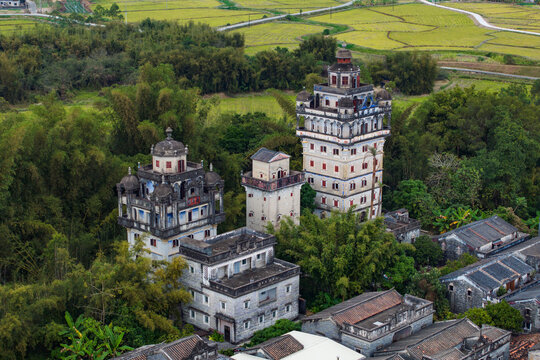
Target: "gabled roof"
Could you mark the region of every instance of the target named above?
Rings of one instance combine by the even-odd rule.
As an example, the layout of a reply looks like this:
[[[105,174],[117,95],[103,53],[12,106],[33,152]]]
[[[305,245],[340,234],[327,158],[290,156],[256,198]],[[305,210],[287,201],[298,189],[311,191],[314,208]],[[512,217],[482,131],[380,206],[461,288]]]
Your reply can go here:
[[[384,312],[396,312],[403,311],[402,306],[424,306],[431,302],[419,298],[420,303],[414,305],[404,304],[404,299],[395,289],[385,291],[379,292],[368,292],[360,295],[310,316],[303,319],[304,322],[322,320],[331,320],[340,326],[344,324],[351,324],[363,327],[370,325],[361,322],[367,319],[372,318]],[[416,299],[418,298],[410,297]]]
[[[332,340],[322,336],[310,334],[298,331],[292,331],[284,335],[268,341],[251,348],[244,353],[235,354],[232,358],[236,360],[260,360],[263,358],[254,354],[260,354],[261,351],[269,358],[273,360],[315,360],[322,359],[359,360],[364,360],[365,356],[351,349]]]
[[[304,346],[292,336],[290,334],[286,334],[277,338],[272,339],[257,346],[259,348],[263,351],[273,360],[280,360],[285,357],[302,350]]]
[[[520,291],[517,291],[505,296],[503,299],[510,303],[520,301],[528,301],[532,300],[536,301],[540,301],[540,284],[538,283],[535,285]]]
[[[509,281],[533,272],[533,268],[512,254],[507,254],[497,257],[485,259],[449,274],[440,278],[441,282],[447,282],[455,280],[459,277],[463,276],[470,281],[486,291],[490,291],[504,285]]]
[[[511,334],[507,331],[485,325],[482,330],[467,318],[440,322],[435,323],[402,340],[397,341],[381,351],[376,352],[375,356],[382,355],[389,355],[398,353],[416,360],[420,360],[424,358],[428,358],[440,360],[458,360],[467,356],[470,351],[465,347],[461,346],[465,340],[473,344],[479,341],[495,341],[505,336]]]
[[[214,356],[211,355],[206,359],[211,360],[223,360],[230,358],[217,353],[217,346],[206,343],[202,338],[197,335],[193,335],[191,336],[179,339],[170,343],[165,343],[153,345],[147,345],[126,353],[113,359],[114,360],[185,360],[195,355],[200,355],[208,351],[213,352]]]
[[[259,149],[255,154],[251,156],[251,159],[257,161],[266,162],[268,163],[284,159],[290,158],[290,156],[282,152],[274,151],[263,147],[263,148]]]
[[[489,218],[476,221],[472,223],[463,226],[459,228],[441,235],[440,239],[449,237],[450,235],[454,235],[466,244],[476,249],[484,245],[498,240],[513,233],[517,232],[517,228],[516,228],[496,215]]]

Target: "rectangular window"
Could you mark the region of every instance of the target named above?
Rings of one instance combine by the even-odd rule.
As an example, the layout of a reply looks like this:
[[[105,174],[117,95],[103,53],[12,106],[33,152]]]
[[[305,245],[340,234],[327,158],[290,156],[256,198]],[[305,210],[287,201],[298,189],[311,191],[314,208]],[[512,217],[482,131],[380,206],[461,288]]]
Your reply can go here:
[[[262,215],[261,220],[265,221],[263,220],[266,220],[266,218],[267,217],[263,216]]]
[[[309,184],[313,184],[314,182],[314,178],[312,177],[308,177],[308,182]]]
[[[253,211],[252,213],[251,211],[248,216],[251,217],[255,216],[254,215]]]
[[[276,318],[277,316],[277,310],[275,309],[273,310],[272,311],[272,318]]]
[[[322,163],[322,170],[326,170],[326,163]]]
[[[191,266],[188,268],[190,269],[190,273],[194,274],[194,268],[195,267]]]
[[[326,153],[327,149],[326,146],[320,146],[320,151]]]
[[[355,172],[355,167],[353,166],[350,167],[350,172],[353,173]]]
[[[363,153],[364,152],[367,152],[368,148],[367,144],[366,146],[365,144],[362,148]]]
[[[247,263],[247,259],[242,259],[242,265],[246,265]]]
[[[368,163],[364,162],[362,165],[362,169],[367,169],[368,167]]]
[[[179,241],[180,240],[176,239],[174,240],[173,241],[173,245],[171,246],[175,247],[178,247],[179,245]]]
[[[338,101],[335,102],[335,107],[338,107]]]
[[[205,304],[208,304],[209,302],[209,297],[207,295],[203,295],[203,299]]]
[[[348,77],[346,76],[342,78],[342,85],[348,85]]]
[[[351,149],[351,155],[356,155],[357,153],[357,149],[355,148],[353,149]]]
[[[325,102],[326,106],[329,106],[330,104],[330,102],[327,98]]]
[[[286,293],[290,293],[291,289],[291,285],[286,285]]]
[[[334,200],[334,207],[338,207],[339,205],[339,204],[338,200]]]
[[[207,325],[209,322],[209,316],[208,315],[204,315],[204,321]]]
[[[209,230],[205,230],[205,237],[210,237],[211,233],[211,231]]]
[[[172,167],[172,162],[168,161],[166,163],[166,167],[167,169],[171,169]]]
[[[195,291],[191,289],[189,290],[191,297],[192,295],[193,300],[195,301]]]
[[[266,201],[266,197],[264,197],[263,200]]]
[[[321,200],[322,204],[326,204],[326,197],[322,197]]]
[[[331,76],[332,83],[334,86],[337,82],[337,77],[334,75]]]
[[[253,194],[249,193],[251,194],[248,194],[248,197],[251,198],[253,197]]]
[[[195,311],[194,310],[190,310],[190,316],[193,320],[195,317]]]
[[[257,254],[256,259],[259,260],[261,259],[261,254]]]
[[[310,150],[314,150],[314,144],[310,144]]]
[[[157,240],[155,239],[150,239],[150,245],[154,247],[158,246],[157,245]]]
[[[178,163],[178,170],[179,172],[183,172],[185,169],[184,160],[179,160]]]
[[[250,301],[248,300],[246,301],[244,301],[244,307],[245,309],[249,309],[250,307]]]
[[[159,168],[160,164],[159,160],[156,160],[156,167]]]
[[[314,167],[314,161],[312,160],[310,160],[310,167]]]
[[[354,201],[352,200],[350,200],[350,206],[352,207],[354,205]]]
[[[362,184],[361,182],[362,186],[363,187],[367,186],[367,180],[366,179],[362,179]]]
[[[333,155],[339,155],[339,149],[333,149]]]
[[[326,181],[324,180],[322,180],[322,187],[326,187]]]
[[[336,173],[339,172],[339,166],[335,166],[334,170]]]
[[[220,307],[222,310],[226,310],[226,302],[222,301],[220,303]]]
[[[250,321],[245,321],[244,323],[244,327],[245,329],[249,329],[250,327]]]
[[[286,305],[286,312],[290,312],[291,310],[291,305]]]
[[[335,183],[332,184],[332,189],[335,190],[339,190],[339,184]]]
[[[259,306],[262,303],[272,302],[276,300],[276,288],[272,288],[272,289],[265,290],[260,292],[259,295]]]
[[[259,323],[260,324],[264,323],[264,315],[259,315],[258,319]]]
[[[350,190],[355,190],[356,186],[357,185],[353,182],[351,183],[350,184]]]

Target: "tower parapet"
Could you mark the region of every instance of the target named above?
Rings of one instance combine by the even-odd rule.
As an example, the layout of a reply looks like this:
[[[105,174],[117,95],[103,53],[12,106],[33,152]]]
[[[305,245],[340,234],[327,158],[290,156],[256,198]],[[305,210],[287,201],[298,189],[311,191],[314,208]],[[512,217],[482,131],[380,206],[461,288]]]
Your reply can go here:
[[[265,232],[269,221],[275,228],[279,227],[280,221],[287,217],[292,218],[294,223],[299,224],[300,208],[300,189],[305,180],[304,173],[296,171],[291,171],[289,167],[290,156],[284,153],[261,148],[252,157],[252,171],[242,174],[242,184],[246,191],[246,226],[257,231]]]

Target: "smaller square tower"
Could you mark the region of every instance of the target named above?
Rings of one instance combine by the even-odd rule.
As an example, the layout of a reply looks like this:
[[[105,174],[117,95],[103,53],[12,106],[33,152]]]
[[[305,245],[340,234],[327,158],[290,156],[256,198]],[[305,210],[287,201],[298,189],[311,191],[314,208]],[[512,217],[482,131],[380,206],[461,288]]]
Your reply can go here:
[[[276,229],[284,217],[291,217],[295,223],[299,224],[300,208],[300,193],[301,187],[304,182],[304,173],[296,171],[290,171],[289,166],[290,156],[282,152],[273,151],[262,147],[252,157],[252,171],[242,174],[242,184],[246,191],[246,226],[254,230],[264,232],[269,221]]]

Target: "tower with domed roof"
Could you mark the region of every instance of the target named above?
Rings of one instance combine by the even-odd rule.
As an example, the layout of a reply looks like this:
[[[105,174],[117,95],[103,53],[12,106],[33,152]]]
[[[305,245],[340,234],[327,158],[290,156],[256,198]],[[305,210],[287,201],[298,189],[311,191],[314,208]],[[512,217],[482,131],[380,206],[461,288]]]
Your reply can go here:
[[[212,170],[205,172],[202,164],[187,161],[188,147],[172,138],[172,128],[167,128],[167,138],[151,147],[152,164],[138,167],[136,175],[129,168],[128,173],[117,185],[118,199],[118,222],[127,229],[127,242],[132,246],[138,238],[142,238],[153,259],[169,260],[178,254],[178,247],[183,238],[202,240],[217,234],[217,225],[226,219],[223,210],[223,189],[224,183],[220,176]]]
[[[316,213],[322,215],[332,210],[345,211],[354,206],[355,211],[360,212],[364,218],[372,218],[381,214],[382,193],[381,186],[383,171],[383,150],[385,138],[390,135],[391,101],[390,94],[384,90],[375,93],[373,85],[360,83],[360,68],[352,63],[352,55],[348,49],[339,49],[336,54],[337,62],[328,68],[328,83],[314,85],[313,94],[304,90],[296,97],[297,135],[301,138],[303,149],[303,163],[306,179],[316,192]]]

